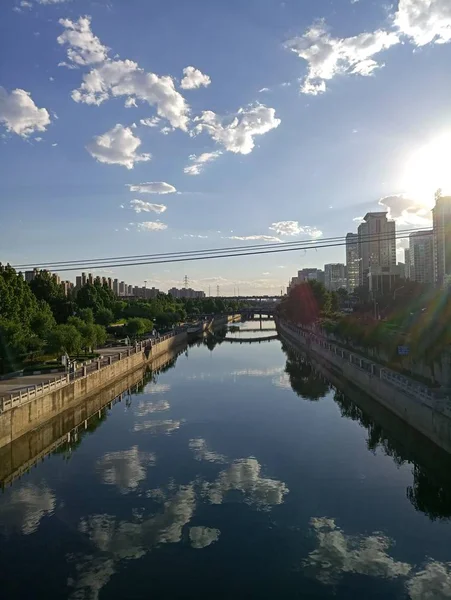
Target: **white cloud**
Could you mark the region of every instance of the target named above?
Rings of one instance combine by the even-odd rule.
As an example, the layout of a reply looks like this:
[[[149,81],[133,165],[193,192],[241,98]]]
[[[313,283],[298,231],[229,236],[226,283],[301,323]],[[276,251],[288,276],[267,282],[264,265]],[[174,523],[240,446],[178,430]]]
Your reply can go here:
[[[398,10],[395,15],[395,23],[401,33],[411,38],[414,44],[418,46],[422,46],[432,42],[439,43],[446,43],[451,41],[451,4],[449,0],[399,0]]]
[[[61,4],[66,2],[70,2],[72,0],[36,0],[39,4],[44,5]]]
[[[430,208],[425,207],[423,203],[400,194],[384,197],[379,200],[379,205],[388,210],[387,217],[396,221],[398,225],[410,225],[427,226],[431,224],[431,212]]]
[[[281,235],[290,236],[303,234],[315,239],[322,236],[322,232],[315,227],[305,226],[301,226],[298,221],[282,221],[278,222],[275,222],[268,228]]]
[[[353,536],[345,534],[336,525],[334,519],[320,517],[312,518],[310,522],[317,540],[317,548],[309,554],[303,563],[306,568],[313,570],[318,580],[325,584],[333,585],[337,583],[344,574],[351,573],[388,579],[409,575],[412,567],[407,563],[396,561],[388,555],[387,551],[391,544],[391,540],[382,534],[373,534],[367,537],[361,536]]]
[[[8,532],[19,529],[23,535],[28,535],[34,533],[38,528],[41,520],[44,516],[53,514],[55,507],[55,497],[51,490],[45,485],[39,486],[29,483],[17,488],[13,490],[9,498],[4,497],[0,503],[0,527]]]
[[[153,117],[151,118],[142,119],[140,120],[140,124],[141,124],[148,127],[157,127],[161,120],[159,117]]]
[[[191,134],[195,135],[205,131],[211,136],[213,140],[222,145],[227,151],[244,154],[249,154],[254,149],[254,136],[258,135],[262,135],[278,127],[282,120],[275,117],[275,109],[267,107],[259,103],[244,108],[240,108],[237,113],[230,118],[219,116],[212,111],[205,111],[198,117],[193,120],[197,123]]]
[[[189,157],[192,164],[188,165],[184,168],[184,173],[190,175],[199,175],[203,171],[206,164],[215,160],[223,153],[220,151],[209,152],[203,153],[198,156],[194,154]]]
[[[201,526],[190,528],[189,535],[192,547],[197,549],[201,549],[206,547],[210,545],[218,540],[220,535],[220,530]]]
[[[44,108],[38,108],[32,99],[30,93],[22,89],[15,89],[10,94],[2,87],[0,87],[0,123],[4,124],[7,130],[23,137],[25,137],[37,131],[45,131],[50,122],[50,117],[48,111]]]
[[[163,135],[167,135],[173,131],[174,131],[174,129],[170,127],[166,126],[160,129],[160,131]]]
[[[133,134],[132,129],[117,123],[112,129],[101,135],[96,137],[86,148],[91,155],[101,163],[122,165],[128,169],[132,169],[137,162],[143,162],[151,160],[151,155],[147,153],[137,154],[136,152],[141,144],[141,140]]]
[[[136,99],[132,97],[128,97],[123,105],[127,108],[136,108],[137,106]],[[136,127],[136,123],[134,126]]]
[[[276,237],[267,235],[251,235],[247,236],[231,236],[224,238],[227,239],[243,241],[249,241],[258,240],[268,242],[279,242],[283,241]]]
[[[167,229],[167,225],[159,221],[153,222],[155,221],[146,221],[148,222],[143,222],[138,224],[137,227],[139,231],[160,231],[165,230]]]
[[[101,43],[98,37],[93,34],[91,30],[91,19],[89,16],[79,17],[78,21],[72,21],[69,19],[60,19],[59,22],[66,30],[57,38],[57,42],[62,45],[68,45],[67,54],[68,59],[73,63],[80,66],[96,64],[104,62],[107,58],[108,48]]]
[[[267,87],[264,87],[260,89],[257,91],[260,93],[266,92],[268,92],[271,90]]]
[[[189,439],[189,448],[193,453],[196,460],[201,461],[205,461],[215,463],[226,463],[227,461],[226,457],[211,450],[209,450],[205,439],[201,438]]]
[[[83,81],[80,87],[72,92],[73,101],[94,105],[99,105],[111,97],[118,97],[125,96],[129,99],[146,101],[150,106],[155,106],[159,117],[167,119],[173,128],[179,128],[186,131],[189,120],[189,107],[182,95],[176,90],[172,76],[159,76],[150,72],[146,72],[138,66],[136,62],[128,60],[108,60],[104,63],[83,76]]]
[[[133,210],[137,213],[146,212],[154,212],[160,214],[166,211],[167,207],[162,204],[156,204],[143,201],[138,199],[133,199],[135,200],[130,201],[130,205]]]
[[[210,85],[211,81],[210,77],[192,66],[189,66],[185,68],[184,67],[183,72],[184,76],[181,82],[180,87],[187,90],[194,89],[198,88],[202,86],[206,87]]]
[[[127,184],[131,192],[143,193],[158,194],[168,194],[176,192],[176,188],[170,184],[163,182],[145,182],[147,183],[135,184]]]
[[[101,471],[103,482],[109,485],[115,485],[123,495],[137,488],[140,482],[146,478],[146,468],[150,466],[154,466],[157,460],[154,453],[139,452],[138,446],[133,446],[130,450],[106,453],[97,463],[97,468]]]
[[[204,489],[207,496],[212,504],[221,504],[226,494],[230,491],[234,490],[242,492],[247,503],[255,505],[258,508],[266,508],[272,505],[277,505],[283,503],[284,497],[289,491],[287,487],[283,482],[273,479],[265,478],[261,476],[261,466],[255,458],[249,458],[236,460],[229,468],[221,472],[216,480],[212,483],[205,483]]]
[[[145,394],[163,394],[168,392],[172,389],[170,384],[157,383],[151,382],[145,386],[144,391]]]
[[[326,83],[338,75],[355,74],[366,76],[372,75],[375,70],[383,65],[374,60],[374,56],[400,42],[397,33],[380,30],[368,33],[364,32],[352,37],[344,38],[335,38],[331,36],[324,22],[320,21],[309,28],[302,36],[292,38],[286,43],[286,47],[308,62],[308,72],[301,85],[302,93],[317,95],[326,91]]]

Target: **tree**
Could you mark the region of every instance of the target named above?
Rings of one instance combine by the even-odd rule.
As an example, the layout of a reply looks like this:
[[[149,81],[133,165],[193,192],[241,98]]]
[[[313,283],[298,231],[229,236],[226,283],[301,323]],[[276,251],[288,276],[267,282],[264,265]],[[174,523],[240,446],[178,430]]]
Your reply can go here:
[[[112,310],[108,308],[101,308],[96,314],[96,315],[95,319],[97,323],[103,326],[109,326],[114,320],[114,315]]]
[[[77,313],[77,316],[85,323],[94,323],[94,316],[93,309],[91,308],[80,308]]]
[[[36,298],[41,301],[44,301],[50,305],[53,315],[58,323],[65,322],[67,318],[71,313],[71,304],[66,298],[62,287],[57,281],[56,276],[47,271],[43,270],[38,272],[29,284],[31,290]]]
[[[38,309],[32,318],[30,324],[31,330],[38,336],[43,339],[47,337],[56,324],[56,322],[50,307],[45,301],[39,301],[38,304]]]
[[[129,319],[125,325],[124,328],[125,331],[130,337],[135,338],[144,333],[153,329],[153,322],[149,320],[135,317]]]
[[[70,324],[59,324],[50,333],[48,341],[48,347],[50,351],[56,354],[61,354],[65,353],[70,354],[78,354],[82,346],[82,336],[75,326]]]

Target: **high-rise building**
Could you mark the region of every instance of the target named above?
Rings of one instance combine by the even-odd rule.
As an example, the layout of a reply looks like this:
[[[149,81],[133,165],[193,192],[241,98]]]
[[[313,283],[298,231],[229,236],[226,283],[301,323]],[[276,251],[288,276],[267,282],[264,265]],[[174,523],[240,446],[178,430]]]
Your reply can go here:
[[[133,294],[133,285],[129,285],[125,287],[128,289],[127,290],[127,294],[128,296],[132,296]]]
[[[118,279],[114,279],[113,284],[113,291],[118,297],[119,293],[119,283]]]
[[[436,284],[441,286],[449,282],[451,275],[451,196],[441,196],[438,192],[435,197],[436,202],[435,206],[432,210],[433,216],[433,244],[434,266],[434,279]]]
[[[35,278],[39,271],[36,268],[31,271],[25,271],[25,281],[29,283],[30,282],[35,279]]]
[[[125,296],[126,294],[126,285],[124,281],[121,281],[119,284],[119,296]]]
[[[405,248],[404,251],[405,267],[404,272],[406,280],[407,279],[411,279],[412,264],[411,261],[411,252],[410,248]]]
[[[82,272],[81,279],[82,286],[85,286],[88,280],[87,279],[86,273]]]
[[[430,284],[434,283],[434,245],[433,230],[411,233],[409,237],[410,255],[410,278],[416,282]]]
[[[347,289],[349,293],[353,292],[355,288],[359,286],[359,235],[354,233],[348,233],[346,237],[346,259],[347,281]]]
[[[326,288],[330,291],[335,291],[341,288],[346,288],[346,268],[344,264],[340,263],[332,263],[324,265],[324,275],[325,279],[324,283]]]
[[[82,286],[82,277],[80,276],[76,276],[76,286],[75,286],[77,290],[81,288]]]
[[[110,276],[107,280],[107,282],[108,288],[112,290],[113,288],[113,281],[111,277]]]
[[[93,285],[94,281],[93,275],[90,273],[89,272],[87,279],[87,283],[88,283],[92,285]]]
[[[370,212],[365,215],[364,222],[358,227],[359,265],[359,284],[368,288],[369,284],[368,279],[369,271],[372,266],[387,269],[391,270],[396,271],[396,235],[395,222],[387,219],[387,212]]]

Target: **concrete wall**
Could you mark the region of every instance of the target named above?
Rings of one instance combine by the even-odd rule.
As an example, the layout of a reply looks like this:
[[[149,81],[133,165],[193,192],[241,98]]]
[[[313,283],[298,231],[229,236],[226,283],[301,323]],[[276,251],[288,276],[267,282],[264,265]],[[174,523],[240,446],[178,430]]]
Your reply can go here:
[[[80,401],[55,417],[46,421],[42,426],[32,430],[0,449],[0,485],[8,484],[50,453],[67,440],[68,434],[78,427],[83,428],[89,418],[107,406],[111,406],[112,401],[121,397],[124,393],[140,384],[149,368],[146,364],[89,397]],[[152,372],[156,372],[177,356],[178,350],[170,350],[164,354],[161,354],[151,362]]]
[[[427,404],[401,391],[379,377],[364,370],[304,337],[299,337],[279,323],[278,326],[282,339],[287,338],[299,348],[303,350],[319,363],[333,368],[335,373],[341,378],[348,380],[359,387],[367,394],[432,441],[447,452],[451,453],[451,420],[448,406],[438,400],[431,404]]]
[[[30,401],[15,407],[0,414],[0,448],[10,443],[31,430],[41,426],[48,420],[63,412],[79,401],[97,392],[114,381],[139,368],[145,366],[148,362],[152,362],[158,357],[186,342],[188,335],[184,332],[152,346],[149,358],[146,358],[145,352],[139,352],[89,374],[49,393],[40,396]]]

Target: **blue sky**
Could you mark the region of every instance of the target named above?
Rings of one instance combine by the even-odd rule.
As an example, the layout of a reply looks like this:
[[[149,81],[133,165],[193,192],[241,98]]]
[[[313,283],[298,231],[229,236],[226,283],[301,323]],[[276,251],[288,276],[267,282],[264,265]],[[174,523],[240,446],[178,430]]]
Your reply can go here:
[[[318,0],[152,0],[3,0],[0,23],[0,261],[15,264],[187,250],[280,241],[308,240],[343,235],[357,228],[356,218],[371,210],[388,210],[400,227],[427,226],[434,188],[450,185],[449,161],[451,133],[451,3],[447,0],[398,0],[391,7],[384,1]],[[141,286],[145,280],[161,289],[180,285],[187,274],[193,287],[231,293],[238,285],[242,293],[276,293],[299,268],[344,261],[344,248],[200,262],[112,269],[107,274]],[[61,273],[73,280],[76,273]]]

